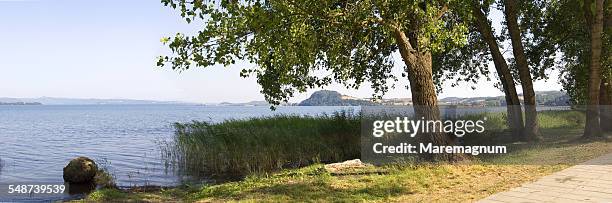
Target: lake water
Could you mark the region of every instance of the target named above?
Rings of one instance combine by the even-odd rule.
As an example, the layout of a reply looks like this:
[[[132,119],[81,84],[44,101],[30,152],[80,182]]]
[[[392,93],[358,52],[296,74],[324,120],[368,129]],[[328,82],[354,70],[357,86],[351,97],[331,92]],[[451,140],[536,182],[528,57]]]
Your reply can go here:
[[[160,155],[159,141],[170,139],[174,135],[173,122],[188,122],[194,120],[218,122],[223,120],[265,116],[277,114],[319,115],[323,113],[331,113],[341,110],[353,109],[359,107],[279,107],[275,112],[265,106],[257,107],[224,107],[185,105],[93,105],[71,106],[42,106],[0,106],[0,157],[2,166],[0,170],[0,184],[33,183],[63,183],[63,167],[72,159],[79,156],[87,156],[106,166],[117,178],[117,183],[121,186],[161,185],[165,186],[179,184],[183,179],[167,169]]]

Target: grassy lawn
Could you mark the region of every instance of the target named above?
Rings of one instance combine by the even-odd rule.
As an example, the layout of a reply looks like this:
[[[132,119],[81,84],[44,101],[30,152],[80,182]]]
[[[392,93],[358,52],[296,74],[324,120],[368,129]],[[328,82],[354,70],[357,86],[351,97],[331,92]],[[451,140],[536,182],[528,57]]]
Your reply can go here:
[[[184,186],[170,189],[145,192],[139,191],[100,190],[91,194],[85,201],[168,201],[207,202],[228,201],[251,202],[306,201],[310,202],[333,201],[349,202],[357,201],[380,202],[433,202],[471,202],[519,185],[607,153],[612,153],[612,141],[608,138],[586,141],[577,140],[582,130],[554,129],[542,129],[544,140],[538,144],[518,143],[511,143],[513,150],[509,150],[509,154],[499,157],[485,157],[480,160],[464,164],[397,166],[386,166],[365,168],[363,172],[374,171],[381,171],[385,173],[366,173],[362,175],[341,175],[328,173],[321,163],[298,169],[285,170],[265,176],[249,176],[245,180],[216,185],[194,186]]]

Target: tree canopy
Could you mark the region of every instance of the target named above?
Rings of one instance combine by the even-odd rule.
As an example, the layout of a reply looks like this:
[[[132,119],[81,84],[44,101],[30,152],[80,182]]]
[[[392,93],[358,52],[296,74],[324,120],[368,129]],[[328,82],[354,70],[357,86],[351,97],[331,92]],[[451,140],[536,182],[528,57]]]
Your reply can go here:
[[[378,97],[382,96],[400,76],[391,72],[394,62],[393,55],[399,48],[394,32],[400,30],[407,35],[410,42],[410,52],[421,53],[435,53],[466,44],[468,28],[466,21],[457,20],[459,15],[468,16],[466,1],[445,0],[439,1],[374,0],[358,1],[334,0],[310,1],[286,0],[245,0],[241,1],[225,0],[218,1],[210,0],[162,0],[163,4],[178,10],[187,22],[200,20],[203,24],[202,28],[194,37],[181,34],[162,40],[172,49],[173,55],[159,57],[158,66],[170,65],[173,69],[182,70],[194,67],[207,67],[217,64],[228,66],[241,59],[257,66],[242,69],[241,77],[256,76],[267,101],[273,104],[286,101],[296,92],[303,92],[308,89],[328,85],[335,81],[351,88],[357,88],[365,82],[369,82]]]
[[[528,33],[526,41],[526,52],[536,77],[547,78],[546,69],[556,69],[560,71],[560,80],[564,90],[568,93],[574,104],[585,104],[586,100],[588,74],[590,55],[590,30],[589,26],[595,7],[594,1],[571,0],[537,0],[522,4],[523,14],[521,18],[521,22],[525,28],[523,32]],[[606,1],[608,6],[604,8],[606,22],[604,26],[603,39],[602,67],[605,75],[610,73],[611,58],[609,52],[612,45],[610,23],[610,1]],[[585,12],[584,5],[589,4],[591,12]]]

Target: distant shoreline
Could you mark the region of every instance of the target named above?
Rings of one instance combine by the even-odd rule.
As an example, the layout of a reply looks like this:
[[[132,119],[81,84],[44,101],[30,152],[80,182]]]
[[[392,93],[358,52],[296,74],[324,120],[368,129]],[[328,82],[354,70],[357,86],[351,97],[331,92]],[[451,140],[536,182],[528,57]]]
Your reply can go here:
[[[14,102],[6,103],[0,102],[0,105],[9,106],[9,105],[11,106],[15,106],[32,105],[43,105],[42,103],[38,102]]]

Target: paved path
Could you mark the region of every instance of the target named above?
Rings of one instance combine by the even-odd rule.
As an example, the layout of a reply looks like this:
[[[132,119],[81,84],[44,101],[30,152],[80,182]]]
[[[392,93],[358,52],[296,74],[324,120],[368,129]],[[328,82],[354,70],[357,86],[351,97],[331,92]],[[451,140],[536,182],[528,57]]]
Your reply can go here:
[[[601,202],[612,203],[612,153],[611,153],[561,171],[542,178],[534,182],[522,185],[521,187],[515,188],[505,192],[498,193],[479,201],[483,203],[492,203],[507,202],[505,203],[524,202]]]

